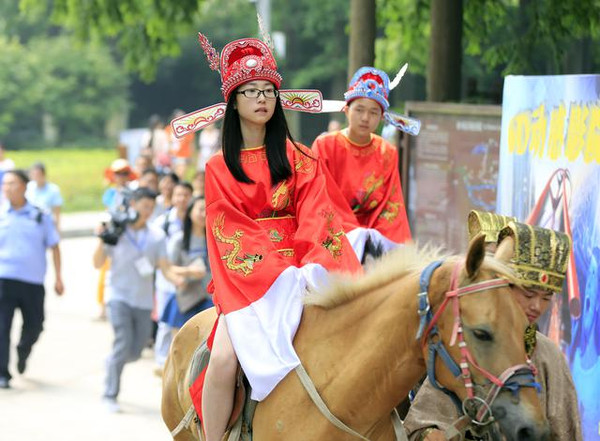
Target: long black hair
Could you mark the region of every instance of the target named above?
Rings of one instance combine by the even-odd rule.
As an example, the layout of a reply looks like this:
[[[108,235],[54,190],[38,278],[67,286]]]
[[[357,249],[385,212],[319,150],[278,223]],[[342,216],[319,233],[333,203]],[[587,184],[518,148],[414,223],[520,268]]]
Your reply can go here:
[[[286,139],[288,139],[302,152],[295,142],[289,130],[279,96],[277,97],[273,115],[266,125],[265,144],[271,179],[271,185],[274,186],[288,178],[293,174],[286,152]],[[235,107],[235,101],[237,94],[237,87],[230,95],[225,112],[222,135],[223,156],[228,169],[237,181],[245,183],[255,183],[245,172],[240,161],[240,154],[243,143],[239,113]]]
[[[183,222],[183,230],[182,249],[188,253],[189,253],[190,249],[191,238],[193,227],[193,225],[191,217],[191,213],[195,204],[199,201],[203,201],[205,197],[194,197],[191,201],[186,210]]]

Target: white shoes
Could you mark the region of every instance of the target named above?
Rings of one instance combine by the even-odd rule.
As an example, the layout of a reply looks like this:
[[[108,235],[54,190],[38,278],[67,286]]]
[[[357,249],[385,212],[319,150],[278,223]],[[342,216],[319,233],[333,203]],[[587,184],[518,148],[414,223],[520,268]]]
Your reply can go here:
[[[106,409],[109,413],[119,413],[121,412],[121,408],[119,404],[115,398],[104,397],[103,400],[104,405]]]

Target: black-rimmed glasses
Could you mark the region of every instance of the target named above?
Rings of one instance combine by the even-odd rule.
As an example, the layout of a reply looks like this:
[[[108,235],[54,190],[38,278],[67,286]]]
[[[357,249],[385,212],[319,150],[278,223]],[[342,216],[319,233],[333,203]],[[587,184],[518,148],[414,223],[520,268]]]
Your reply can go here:
[[[279,91],[275,89],[270,89],[262,90],[254,88],[250,88],[242,91],[238,91],[237,94],[242,94],[247,98],[254,99],[258,98],[261,94],[267,99],[276,99],[279,95]]]

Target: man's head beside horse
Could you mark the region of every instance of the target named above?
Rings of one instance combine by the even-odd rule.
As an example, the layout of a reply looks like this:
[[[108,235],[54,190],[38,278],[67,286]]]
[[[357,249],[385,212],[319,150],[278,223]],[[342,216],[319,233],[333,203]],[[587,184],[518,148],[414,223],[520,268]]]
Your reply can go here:
[[[483,212],[474,210],[469,213],[468,222],[469,235],[472,240],[479,234],[485,236],[486,248],[493,253],[501,242],[505,241],[507,255],[503,257],[509,260],[510,264],[521,283],[512,287],[517,301],[525,313],[530,324],[534,324],[549,307],[553,294],[562,291],[564,279],[566,275],[571,244],[570,238],[566,234],[540,227],[519,223],[512,217],[504,216],[489,212]]]

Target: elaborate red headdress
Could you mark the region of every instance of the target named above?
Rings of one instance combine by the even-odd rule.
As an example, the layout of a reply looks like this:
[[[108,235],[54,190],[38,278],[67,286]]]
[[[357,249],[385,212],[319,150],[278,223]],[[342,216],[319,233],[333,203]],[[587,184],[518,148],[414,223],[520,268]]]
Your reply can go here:
[[[283,78],[277,71],[277,65],[271,50],[267,44],[260,40],[253,38],[248,38],[236,40],[227,44],[223,49],[220,57],[204,35],[199,32],[199,41],[207,56],[211,68],[220,72],[222,83],[221,90],[227,102],[232,91],[241,84],[254,80],[265,80],[270,81],[279,89]]]

